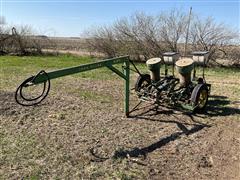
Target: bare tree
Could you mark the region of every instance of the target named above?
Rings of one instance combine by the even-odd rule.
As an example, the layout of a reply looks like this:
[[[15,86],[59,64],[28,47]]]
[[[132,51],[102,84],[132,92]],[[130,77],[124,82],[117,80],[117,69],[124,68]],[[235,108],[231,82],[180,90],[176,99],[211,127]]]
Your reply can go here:
[[[143,26],[142,17],[139,16],[141,15],[134,15],[136,16],[131,16],[130,19],[124,18],[121,19],[115,23],[114,28],[116,35],[117,40],[121,48],[120,47],[120,52],[130,54],[138,58],[140,58],[140,55],[143,55],[145,57],[149,56],[146,46],[146,44],[144,42],[144,36],[142,36]]]
[[[226,59],[231,60],[230,65],[237,66],[235,67],[240,67],[240,47],[238,42],[238,45],[229,45],[224,47],[224,56]]]
[[[30,52],[35,51],[39,53],[39,54],[42,53],[42,48],[46,42],[43,42],[43,39],[46,41],[49,41],[48,38],[44,38],[40,38],[40,36],[35,36],[35,33],[31,26],[27,25],[23,25],[14,27],[10,27],[6,22],[5,17],[0,16],[0,54],[14,53],[15,54],[25,55]]]
[[[0,55],[3,54],[5,54],[6,53],[4,49],[6,40],[10,38],[9,32],[9,28],[6,27],[6,22],[5,17],[1,16],[0,17]]]
[[[188,16],[186,13],[176,9],[172,9],[168,14],[167,12],[160,14],[159,19],[160,29],[159,27],[161,36],[166,44],[167,44],[168,48],[172,51],[178,52],[179,51],[178,46],[179,41],[183,40],[184,37],[187,29]]]
[[[209,59],[216,59],[218,51],[221,51],[225,53],[224,48],[227,45],[231,44],[232,40],[236,38],[237,34],[230,29],[225,25],[222,23],[216,23],[213,18],[209,17],[206,19],[200,19],[197,17],[192,24],[190,32],[190,37],[192,45],[194,50],[203,50],[208,51],[210,52],[209,57]]]
[[[115,23],[114,28],[116,33],[117,39],[121,44],[121,47],[125,47],[124,50],[128,50],[129,54],[133,54],[138,57],[143,56],[145,60],[146,59],[153,56],[161,56],[163,51],[163,50],[161,42],[161,38],[159,35],[159,29],[158,22],[154,16],[150,16],[143,13],[136,13],[133,15],[127,19],[128,18],[123,18],[119,20]]]
[[[90,30],[84,33],[87,38],[89,37],[89,39],[87,39],[88,44],[88,48],[89,48],[93,51],[97,51],[105,54],[109,57],[113,57],[116,56],[117,48],[116,41],[115,37],[114,32],[111,27],[103,26],[101,27],[93,28]]]
[[[34,30],[28,25],[20,25],[22,26],[10,27],[5,28],[9,31],[2,37],[5,37],[4,41],[1,41],[1,48],[7,53],[11,53],[21,55],[25,55],[34,53],[41,54],[42,54],[42,49],[46,43],[49,44],[50,40],[45,36],[36,36]]]
[[[144,13],[134,13],[131,17],[127,18],[122,18],[114,23],[113,26],[105,27],[101,27],[89,32],[91,32],[90,38],[93,40],[88,44],[96,49],[100,48],[102,52],[108,55],[111,54],[105,50],[114,50],[114,55],[119,54],[127,54],[131,55],[136,59],[142,59],[142,56],[145,60],[148,58],[156,56],[161,57],[163,52],[167,50],[178,51],[177,47],[178,43],[181,39],[184,34],[187,18],[185,14],[178,11],[174,10],[169,13],[163,13],[159,16],[155,16],[147,15]],[[110,49],[109,45],[114,46]]]
[[[12,42],[11,40],[12,47],[12,51],[18,53],[22,54],[20,55],[25,55],[29,46],[29,44],[31,41],[30,37],[33,35],[33,31],[31,27],[27,25],[22,25],[22,26],[15,28],[14,26],[12,29]]]
[[[126,54],[130,55],[135,59],[143,59],[145,60],[152,57],[162,57],[162,52],[169,51],[181,52],[185,38],[187,33],[189,18],[188,14],[180,10],[173,9],[172,11],[162,13],[158,16],[148,15],[144,13],[136,13],[129,17],[122,18],[118,20],[110,26],[102,26],[89,31],[88,35],[90,48],[103,53],[111,57],[118,55]],[[234,43],[232,41],[236,39],[236,33],[223,24],[217,23],[212,18],[202,19],[195,15],[191,15],[191,24],[189,28],[189,47],[193,50],[204,50],[210,52],[209,58],[212,59],[219,57],[219,52],[227,54],[224,49],[227,45]]]

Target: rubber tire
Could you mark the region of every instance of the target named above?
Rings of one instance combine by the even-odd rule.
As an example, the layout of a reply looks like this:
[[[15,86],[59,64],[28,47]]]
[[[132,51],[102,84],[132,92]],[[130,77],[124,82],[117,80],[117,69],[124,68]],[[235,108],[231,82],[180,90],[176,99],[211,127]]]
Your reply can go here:
[[[134,88],[136,92],[139,92],[142,85],[144,81],[148,81],[146,82],[150,84],[149,85],[151,84],[151,78],[149,74],[141,74],[143,75],[139,75],[139,78],[138,76],[137,80],[135,84],[135,88]]]
[[[208,88],[206,84],[198,84],[193,90],[191,96],[191,101],[192,105],[196,108],[192,111],[195,112],[203,112],[205,109],[208,102],[208,96],[209,92]],[[200,108],[199,106],[196,106],[198,102],[200,96],[200,92],[203,90],[206,90],[207,92],[207,98],[206,102],[204,106]]]

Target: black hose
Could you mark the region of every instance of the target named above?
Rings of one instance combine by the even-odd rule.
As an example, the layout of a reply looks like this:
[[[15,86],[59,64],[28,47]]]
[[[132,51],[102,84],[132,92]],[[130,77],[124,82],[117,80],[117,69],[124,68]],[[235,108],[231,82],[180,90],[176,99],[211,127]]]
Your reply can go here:
[[[33,106],[38,104],[42,102],[47,96],[50,90],[50,80],[48,74],[43,70],[42,70],[35,76],[33,76],[29,78],[22,82],[18,88],[17,89],[15,93],[15,101],[19,104],[23,106]],[[38,96],[33,98],[28,98],[23,95],[23,88],[28,88],[26,87],[34,85],[34,81],[37,76],[41,75],[43,74],[47,77],[47,81],[44,82],[43,89],[42,93]],[[23,102],[19,101],[19,99],[20,97],[23,101]],[[24,100],[25,101],[29,102],[28,103],[24,103]]]

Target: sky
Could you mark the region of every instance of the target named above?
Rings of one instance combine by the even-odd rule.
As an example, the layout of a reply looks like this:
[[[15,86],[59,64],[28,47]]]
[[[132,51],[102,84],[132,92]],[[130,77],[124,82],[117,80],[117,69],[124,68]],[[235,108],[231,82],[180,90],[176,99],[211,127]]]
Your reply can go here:
[[[9,25],[19,25],[24,24],[32,26],[39,34],[43,34],[51,36],[79,37],[85,30],[91,27],[99,25],[107,25],[112,23],[119,18],[129,16],[135,12],[144,12],[148,14],[156,15],[164,11],[168,11],[174,8],[188,12],[190,7],[192,7],[193,12],[203,17],[212,16],[218,23],[222,22],[231,28],[236,29],[240,32],[240,0],[128,0],[74,0],[0,0],[0,15],[5,17],[6,23]]]

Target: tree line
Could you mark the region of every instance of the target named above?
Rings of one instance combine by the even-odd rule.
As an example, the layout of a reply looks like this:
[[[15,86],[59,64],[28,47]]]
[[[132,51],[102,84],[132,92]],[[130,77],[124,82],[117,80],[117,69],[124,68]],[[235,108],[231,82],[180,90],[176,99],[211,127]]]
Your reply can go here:
[[[34,54],[32,53],[42,54],[42,49],[46,46],[50,46],[51,43],[47,36],[36,36],[36,34],[32,27],[29,25],[22,25],[13,27],[8,25],[5,21],[5,18],[0,16],[0,55],[8,54],[23,55]]]
[[[124,17],[107,26],[103,26],[93,27],[87,30],[84,34],[88,41],[88,45],[89,49],[104,53],[107,57],[112,57],[126,54],[130,55],[132,59],[139,60],[146,60],[152,57],[162,57],[163,53],[169,51],[180,52],[181,55],[185,54],[189,54],[193,51],[209,51],[209,57],[212,61],[222,57],[228,57],[240,62],[239,43],[239,37],[238,32],[232,29],[223,23],[216,22],[212,17],[202,18],[201,16],[194,14],[188,15],[190,13],[175,9],[174,9],[167,12],[163,12],[158,15],[149,15],[142,12],[137,12],[129,17]],[[186,40],[186,36],[188,36],[187,40],[188,44],[185,52],[184,45]]]

